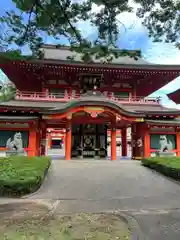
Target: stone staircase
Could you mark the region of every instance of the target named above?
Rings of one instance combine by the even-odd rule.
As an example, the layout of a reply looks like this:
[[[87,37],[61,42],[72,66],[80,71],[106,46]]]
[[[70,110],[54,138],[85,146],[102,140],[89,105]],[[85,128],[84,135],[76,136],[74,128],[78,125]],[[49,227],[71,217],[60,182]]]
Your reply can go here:
[[[47,154],[49,156],[61,156],[61,157],[65,156],[65,150],[63,149],[48,149]]]
[[[47,155],[52,157],[52,159],[64,159],[65,157],[65,150],[64,148],[62,149],[48,149]],[[128,156],[126,157],[122,157],[121,154],[121,148],[119,147],[117,147],[117,159],[131,159],[131,153],[130,149],[128,152]],[[111,155],[110,151],[110,147],[108,147],[108,155],[107,159],[110,159],[110,155]]]

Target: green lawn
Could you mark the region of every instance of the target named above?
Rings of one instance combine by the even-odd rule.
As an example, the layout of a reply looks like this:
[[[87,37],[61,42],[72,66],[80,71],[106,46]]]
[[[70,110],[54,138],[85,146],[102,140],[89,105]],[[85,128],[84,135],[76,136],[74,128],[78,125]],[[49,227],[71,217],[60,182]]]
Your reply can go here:
[[[150,168],[162,173],[163,174],[167,176],[171,177],[175,179],[180,180],[180,157],[153,157],[151,158],[150,158],[142,160],[142,165],[143,165]]]
[[[50,162],[51,162],[49,157],[33,157],[29,158],[29,157],[18,156],[16,157],[0,158],[0,196],[20,196],[22,195],[31,193],[37,190],[43,182],[45,174],[50,166]]]

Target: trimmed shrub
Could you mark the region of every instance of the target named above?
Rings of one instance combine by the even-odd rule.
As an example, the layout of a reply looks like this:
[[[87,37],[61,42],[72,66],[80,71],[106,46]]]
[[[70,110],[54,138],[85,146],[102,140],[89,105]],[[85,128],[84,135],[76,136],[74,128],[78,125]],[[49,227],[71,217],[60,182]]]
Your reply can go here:
[[[177,180],[180,180],[180,157],[152,157],[154,158],[149,158],[142,160],[142,165],[143,165],[152,169],[156,170],[156,171],[161,173],[169,177],[173,178]]]
[[[35,192],[41,185],[47,172],[51,162],[51,158],[47,157],[33,157],[15,156],[17,157],[1,158],[0,159],[0,196],[7,196],[16,197]]]

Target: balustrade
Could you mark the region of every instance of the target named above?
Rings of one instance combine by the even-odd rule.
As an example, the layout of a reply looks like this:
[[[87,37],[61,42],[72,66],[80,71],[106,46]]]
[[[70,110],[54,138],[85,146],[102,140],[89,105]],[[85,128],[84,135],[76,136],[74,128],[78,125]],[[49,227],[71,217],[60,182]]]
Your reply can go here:
[[[51,94],[42,92],[34,92],[22,91],[18,91],[17,90],[15,99],[18,100],[44,101],[64,102],[67,102],[72,99],[81,99],[81,95],[79,94],[69,95],[71,94],[55,93]],[[121,98],[123,97],[117,97],[109,96],[105,95],[106,98],[116,102],[129,103],[150,104],[149,103],[153,104],[157,104],[159,103],[159,99],[157,98],[149,98],[151,97],[146,98],[138,96],[136,97],[127,97]]]

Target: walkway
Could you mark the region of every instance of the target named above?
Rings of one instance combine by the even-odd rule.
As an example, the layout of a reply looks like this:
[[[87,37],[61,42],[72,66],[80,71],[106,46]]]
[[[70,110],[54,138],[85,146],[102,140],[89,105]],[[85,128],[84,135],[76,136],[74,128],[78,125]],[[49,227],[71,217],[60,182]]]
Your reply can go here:
[[[132,215],[137,220],[145,234],[148,236],[148,239],[179,240],[180,232],[180,186],[156,173],[141,166],[140,162],[130,161],[100,161],[95,160],[83,161],[62,161],[54,160],[49,175],[41,189],[34,195],[30,198],[37,199],[43,199],[56,200],[56,211],[60,213],[85,212],[122,211]]]

